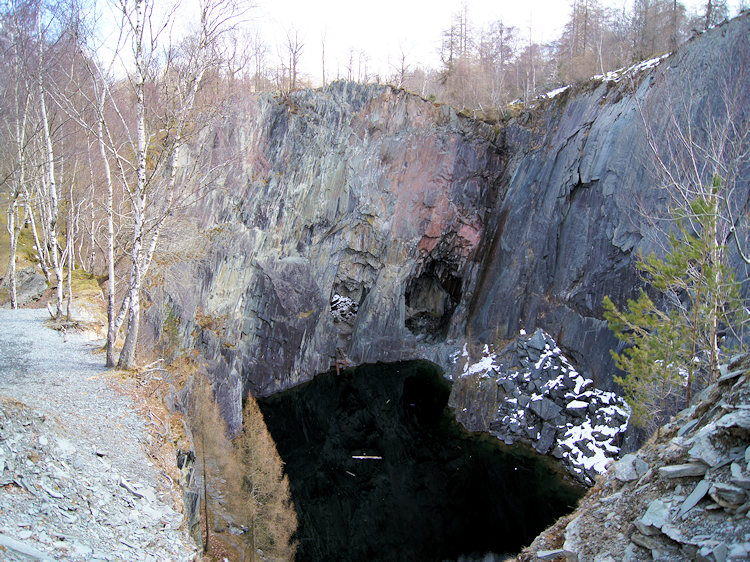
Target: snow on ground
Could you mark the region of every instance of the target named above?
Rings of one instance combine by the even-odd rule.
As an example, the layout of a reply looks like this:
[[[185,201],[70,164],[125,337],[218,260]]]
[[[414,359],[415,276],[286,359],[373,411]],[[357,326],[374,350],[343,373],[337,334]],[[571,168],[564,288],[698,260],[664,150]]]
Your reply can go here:
[[[542,95],[542,97],[547,99],[551,99],[564,92],[570,88],[570,84],[565,86],[561,87],[548,92],[547,93]]]
[[[664,55],[636,63],[627,68],[625,67],[612,71],[610,71],[605,74],[596,75],[591,78],[594,80],[602,80],[606,81],[619,82],[623,79],[629,76],[634,76],[642,72],[656,67],[663,60],[670,56],[671,52]]]
[[[483,349],[483,354],[481,359],[475,363],[471,363],[467,360],[464,368],[463,375],[481,373],[487,373],[494,368],[495,361],[497,361],[497,354],[490,352],[489,348],[486,344]],[[469,356],[466,343],[462,353],[464,357],[468,358]]]
[[[629,67],[625,67],[602,74],[595,75],[590,78],[593,80],[599,80],[613,82],[617,83],[628,77],[633,77],[640,73],[656,67],[663,60],[672,54],[667,52],[666,54],[636,63]],[[537,100],[552,99],[556,97],[571,88],[571,85],[565,85],[540,95],[536,98]],[[526,333],[522,329],[522,335]]]

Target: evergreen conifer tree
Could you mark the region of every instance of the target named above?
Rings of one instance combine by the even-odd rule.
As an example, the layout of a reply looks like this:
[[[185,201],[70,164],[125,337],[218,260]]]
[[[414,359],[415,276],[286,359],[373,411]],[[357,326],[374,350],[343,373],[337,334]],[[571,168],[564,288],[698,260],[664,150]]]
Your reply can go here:
[[[717,233],[721,184],[720,179],[715,177],[706,195],[690,201],[687,212],[673,212],[675,230],[669,234],[667,252],[662,258],[653,254],[638,257],[637,266],[652,289],[659,295],[658,304],[642,289],[638,300],[629,300],[625,310],[620,311],[608,297],[604,298],[605,317],[616,336],[630,346],[621,353],[611,352],[617,365],[626,374],[614,380],[623,387],[626,398],[633,409],[633,421],[641,425],[658,427],[664,422],[670,408],[675,406],[679,387],[683,387],[685,403],[691,402],[694,381],[699,372],[705,373],[707,382],[715,380],[719,374],[720,332],[745,323],[747,316],[733,272],[727,266],[725,242]]]

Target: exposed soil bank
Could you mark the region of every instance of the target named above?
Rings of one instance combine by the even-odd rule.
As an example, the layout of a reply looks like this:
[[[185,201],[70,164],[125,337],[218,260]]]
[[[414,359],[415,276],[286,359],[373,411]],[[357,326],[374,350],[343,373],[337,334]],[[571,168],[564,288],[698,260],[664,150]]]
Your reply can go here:
[[[336,373],[326,372],[305,385],[258,401],[286,466],[300,522],[298,560],[444,560],[474,553],[518,551],[556,518],[570,510],[582,491],[564,482],[545,457],[505,447],[492,438],[469,435],[457,424],[447,406],[450,384],[435,365],[423,361],[369,365]]]

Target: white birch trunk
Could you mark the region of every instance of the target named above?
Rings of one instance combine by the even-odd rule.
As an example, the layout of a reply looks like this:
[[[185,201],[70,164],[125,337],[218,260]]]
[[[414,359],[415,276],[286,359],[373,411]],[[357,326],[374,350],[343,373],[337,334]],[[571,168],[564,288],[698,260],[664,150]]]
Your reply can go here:
[[[9,241],[10,251],[5,282],[8,288],[10,299],[10,304],[12,309],[17,309],[16,278],[16,254],[18,234],[15,224],[16,209],[17,205],[16,197],[12,197],[12,199],[9,203],[7,211],[7,230],[9,234]]]
[[[26,128],[29,109],[29,94],[27,93],[23,102],[23,110],[21,110],[20,100],[21,94],[19,90],[20,80],[18,42],[14,41],[14,65],[15,83],[14,87],[16,116],[15,121],[15,136],[18,170],[13,192],[7,209],[7,228],[9,235],[9,258],[6,276],[6,283],[9,289],[11,309],[17,309],[16,262],[17,245],[21,229],[25,220],[16,228],[16,220],[18,205],[18,198],[26,189],[26,165],[25,156]],[[26,210],[28,214],[28,203]]]
[[[49,271],[45,257],[44,246],[39,237],[36,225],[36,221],[34,218],[34,213],[30,199],[30,197],[27,197],[26,206],[27,219],[30,224],[39,261],[39,264],[46,279],[47,283],[51,282]]]
[[[135,83],[137,130],[137,183],[133,199],[134,213],[133,245],[131,253],[132,261],[129,289],[128,327],[125,342],[118,363],[119,368],[132,369],[135,365],[137,340],[139,328],[140,315],[141,264],[144,221],[144,215],[146,203],[146,155],[147,147],[145,125],[145,106],[144,87],[146,70],[144,59],[143,32],[144,6],[145,0],[136,0],[135,10],[136,14],[135,36],[134,40],[136,69]]]
[[[40,101],[40,110],[44,140],[45,156],[45,170],[47,178],[46,187],[46,193],[49,203],[49,213],[47,218],[48,242],[53,267],[57,281],[56,300],[56,315],[58,319],[62,314],[63,288],[64,279],[63,274],[63,267],[60,259],[57,235],[58,202],[55,169],[54,153],[47,113],[45,92],[42,73],[44,46],[41,23],[41,4],[37,12],[37,39],[39,43],[39,58],[38,89]]]
[[[106,206],[107,224],[107,270],[108,274],[107,289],[107,313],[108,323],[106,353],[106,366],[112,368],[115,364],[114,351],[119,325],[115,325],[115,263],[114,252],[113,187],[111,169],[104,141],[104,109],[107,93],[107,85],[103,83],[98,105],[99,109],[97,134],[99,147],[104,169],[107,188]],[[93,222],[92,224],[92,254],[93,250]],[[92,271],[93,269],[93,256],[92,258]]]

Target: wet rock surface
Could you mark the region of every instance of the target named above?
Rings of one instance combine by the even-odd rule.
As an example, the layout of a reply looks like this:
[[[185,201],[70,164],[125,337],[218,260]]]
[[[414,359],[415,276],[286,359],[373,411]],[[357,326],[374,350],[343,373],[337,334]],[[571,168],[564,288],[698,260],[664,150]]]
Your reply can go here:
[[[183,516],[172,500],[172,484],[149,460],[142,447],[147,438],[143,420],[136,415],[131,400],[112,388],[101,355],[92,355],[93,347],[81,334],[63,334],[43,326],[47,310],[0,310],[0,442],[0,550],[3,559],[128,560],[192,560],[196,548],[183,529]]]
[[[744,422],[750,409],[750,356],[738,356],[731,364],[722,366],[723,378],[703,391],[695,405],[681,412],[662,429],[662,437],[654,438],[635,454],[627,455],[611,468],[605,479],[588,493],[571,517],[571,521],[556,531],[557,542],[563,541],[566,560],[703,560],[715,562],[747,560],[750,556],[750,427]],[[522,556],[532,560],[537,550],[546,550],[551,537],[543,533]]]
[[[539,452],[560,459],[571,474],[584,484],[591,485],[598,474],[604,473],[609,463],[618,458],[630,414],[630,407],[615,393],[595,388],[593,381],[578,373],[551,336],[539,328],[531,335],[522,335],[497,354],[486,347],[478,360],[471,361],[465,349],[463,354],[454,356],[455,361],[464,363],[462,375],[456,379],[450,402],[458,421],[471,431],[485,431],[509,445],[516,443],[530,444]],[[631,469],[636,474],[640,466]]]

